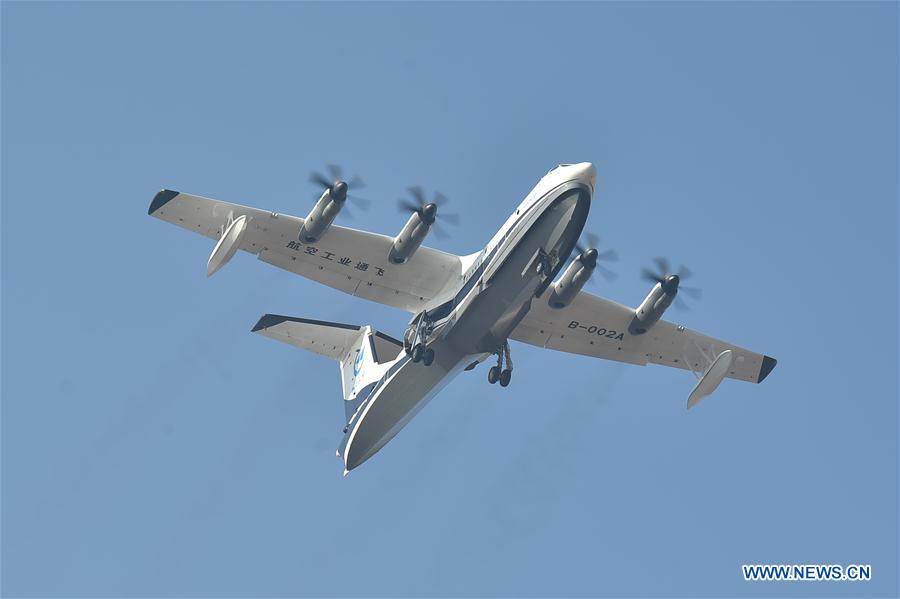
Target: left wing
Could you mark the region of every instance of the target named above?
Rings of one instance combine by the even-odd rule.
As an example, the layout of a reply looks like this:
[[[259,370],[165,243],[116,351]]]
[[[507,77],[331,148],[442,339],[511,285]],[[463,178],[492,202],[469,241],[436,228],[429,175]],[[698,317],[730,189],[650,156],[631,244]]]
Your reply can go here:
[[[644,334],[636,336],[628,334],[628,327],[634,315],[634,309],[581,291],[569,305],[561,309],[554,309],[549,306],[546,297],[533,299],[531,309],[512,333],[510,338],[541,347],[612,360],[642,365],[652,363],[700,372],[704,372],[715,357],[725,350],[732,350],[733,356],[730,367],[725,373],[724,377],[759,383],[771,372],[776,362],[773,358],[759,354],[663,320],[659,321]]]
[[[394,239],[384,235],[332,225],[317,243],[308,245],[298,242],[298,234],[305,219],[169,190],[163,190],[155,196],[148,211],[150,215],[218,241],[231,220],[246,216],[248,221],[238,248],[257,256],[261,260],[318,282],[366,299],[415,313],[420,311],[460,278],[462,270],[461,261],[458,256],[421,246],[407,263],[398,265],[389,262],[387,258]]]

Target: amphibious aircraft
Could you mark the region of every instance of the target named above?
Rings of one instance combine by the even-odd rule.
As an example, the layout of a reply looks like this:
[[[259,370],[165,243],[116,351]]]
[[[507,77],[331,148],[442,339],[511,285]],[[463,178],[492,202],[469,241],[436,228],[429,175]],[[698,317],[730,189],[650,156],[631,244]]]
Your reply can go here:
[[[508,386],[513,374],[509,339],[534,346],[639,365],[653,363],[692,371],[698,380],[687,400],[688,409],[715,390],[725,377],[759,383],[774,369],[776,360],[661,319],[676,298],[687,271],[672,272],[666,260],[657,260],[659,272],[644,273],[654,284],[647,297],[634,309],[581,290],[608,253],[579,244],[596,185],[596,169],[591,163],[560,164],[543,176],[485,247],[476,253],[458,256],[421,245],[429,232],[436,228],[443,197],[437,194],[430,202],[420,188],[410,188],[416,201],[401,204],[412,214],[395,237],[338,226],[332,221],[345,208],[355,181],[346,182],[336,166],[329,177],[314,174],[313,181],[325,188],[309,214],[302,218],[164,189],[153,198],[148,214],[217,241],[206,266],[210,277],[241,249],[263,261],[356,296],[407,311],[413,317],[399,340],[369,325],[349,324],[270,314],[263,315],[252,330],[263,335],[337,360],[341,372],[346,420],[337,454],[343,461],[345,474],[375,455],[449,380],[494,356],[497,362],[488,369],[488,382]]]

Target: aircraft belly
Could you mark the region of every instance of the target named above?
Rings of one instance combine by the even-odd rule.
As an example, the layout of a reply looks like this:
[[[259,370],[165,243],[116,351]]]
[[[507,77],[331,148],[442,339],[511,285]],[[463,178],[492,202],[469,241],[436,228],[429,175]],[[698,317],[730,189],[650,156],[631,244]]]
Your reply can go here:
[[[429,346],[436,352],[434,362],[429,366],[413,362],[404,353],[398,358],[403,364],[374,396],[366,406],[359,420],[348,434],[348,440],[342,453],[344,457],[346,470],[351,470],[368,459],[396,435],[440,389],[450,381],[469,361],[448,344],[438,341]]]
[[[502,265],[493,273],[488,282],[462,313],[445,339],[463,354],[493,352],[504,342],[530,309],[530,303],[543,280],[530,266],[538,249],[546,251],[564,246],[569,242],[573,244],[581,232],[586,214],[586,207],[575,195],[547,210],[519,241],[506,257]]]

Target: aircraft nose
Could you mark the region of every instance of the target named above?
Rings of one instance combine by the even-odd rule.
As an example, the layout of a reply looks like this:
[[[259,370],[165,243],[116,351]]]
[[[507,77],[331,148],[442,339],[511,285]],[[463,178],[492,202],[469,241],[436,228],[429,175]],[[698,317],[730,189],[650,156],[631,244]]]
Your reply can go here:
[[[573,166],[575,177],[587,183],[594,189],[596,181],[596,177],[597,171],[593,164],[589,162],[583,162],[571,166]]]

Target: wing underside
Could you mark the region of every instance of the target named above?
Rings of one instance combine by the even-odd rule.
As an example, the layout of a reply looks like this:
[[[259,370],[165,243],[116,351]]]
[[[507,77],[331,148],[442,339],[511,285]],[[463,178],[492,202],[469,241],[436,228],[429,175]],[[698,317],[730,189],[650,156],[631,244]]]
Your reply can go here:
[[[384,235],[333,225],[315,244],[301,244],[298,239],[302,218],[163,189],[150,204],[149,215],[215,240],[220,239],[228,223],[245,215],[249,221],[240,243],[240,249],[257,256],[260,260],[329,286],[366,299],[415,313],[423,309],[461,276],[462,267],[460,257],[422,246],[407,263],[398,265],[388,262],[388,255],[394,239]]]
[[[632,308],[583,292],[563,309],[550,308],[545,298],[534,298],[530,311],[509,337],[513,339],[541,347],[578,354],[641,365],[651,363],[700,372],[704,371],[715,357],[725,350],[731,350],[735,355],[725,377],[757,383],[761,382],[775,366],[774,359],[669,322],[661,320],[645,334],[636,336],[628,334],[628,326],[635,313]]]

